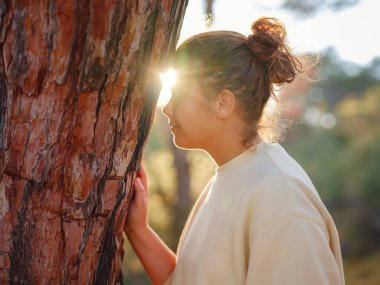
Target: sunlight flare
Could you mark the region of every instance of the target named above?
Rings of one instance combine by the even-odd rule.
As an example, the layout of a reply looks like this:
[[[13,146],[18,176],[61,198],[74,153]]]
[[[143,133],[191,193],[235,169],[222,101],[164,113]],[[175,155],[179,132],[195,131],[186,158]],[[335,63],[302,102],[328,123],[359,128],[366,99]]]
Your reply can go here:
[[[175,84],[176,78],[176,73],[174,69],[170,68],[165,72],[160,75],[160,77],[162,84],[162,88],[159,96],[158,103],[157,103],[159,107],[162,107],[166,105],[169,101],[172,95],[171,91],[171,87]]]

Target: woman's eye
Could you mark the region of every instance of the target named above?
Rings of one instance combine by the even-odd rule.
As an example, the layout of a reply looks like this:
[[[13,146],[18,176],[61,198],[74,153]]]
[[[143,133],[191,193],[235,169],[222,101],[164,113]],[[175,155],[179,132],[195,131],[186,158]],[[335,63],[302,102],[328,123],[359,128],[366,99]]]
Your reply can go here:
[[[182,97],[180,93],[172,91],[171,102],[174,104],[179,103],[181,101]]]
[[[185,96],[185,92],[182,87],[181,89],[179,86],[175,86],[175,88],[173,85],[172,90],[172,96],[171,98],[172,102],[178,102],[182,100]]]

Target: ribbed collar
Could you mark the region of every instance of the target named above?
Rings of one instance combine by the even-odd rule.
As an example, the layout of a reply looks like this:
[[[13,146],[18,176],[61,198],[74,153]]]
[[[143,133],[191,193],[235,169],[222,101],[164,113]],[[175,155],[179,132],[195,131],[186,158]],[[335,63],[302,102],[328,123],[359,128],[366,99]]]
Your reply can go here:
[[[239,154],[227,162],[220,166],[215,169],[216,175],[218,177],[222,177],[227,175],[230,173],[234,172],[235,170],[239,170],[239,166],[243,164],[251,158],[253,154],[255,154],[259,152],[263,147],[265,143],[261,142],[250,148]]]

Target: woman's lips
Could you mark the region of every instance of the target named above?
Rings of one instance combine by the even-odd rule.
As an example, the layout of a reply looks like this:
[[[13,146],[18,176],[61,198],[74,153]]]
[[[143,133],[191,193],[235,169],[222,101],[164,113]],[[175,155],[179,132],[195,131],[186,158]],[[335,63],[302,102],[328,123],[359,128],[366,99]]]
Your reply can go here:
[[[178,128],[178,125],[170,125],[170,127],[171,131],[172,131],[177,128]]]
[[[170,127],[170,130],[173,131],[175,129],[179,128],[179,125],[175,122],[171,120],[169,120],[168,123]]]

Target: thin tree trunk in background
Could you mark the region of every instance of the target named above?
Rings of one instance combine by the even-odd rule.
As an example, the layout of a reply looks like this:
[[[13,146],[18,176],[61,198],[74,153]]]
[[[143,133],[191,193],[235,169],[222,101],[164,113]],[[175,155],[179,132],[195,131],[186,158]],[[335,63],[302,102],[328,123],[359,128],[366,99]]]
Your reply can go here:
[[[205,12],[206,10],[206,15],[210,15],[214,16],[213,10],[214,0],[205,0],[206,7]]]
[[[176,171],[177,178],[176,180],[178,189],[177,194],[177,198],[176,202],[174,206],[175,211],[175,215],[173,217],[173,225],[174,235],[179,237],[182,231],[192,205],[191,201],[190,192],[191,188],[190,182],[190,178],[189,163],[187,157],[187,151],[177,148],[171,140],[169,143],[172,153],[174,157],[174,163]],[[172,133],[168,132],[171,139],[172,141]]]
[[[64,0],[58,1],[38,0],[32,1],[0,1],[0,236],[0,284],[121,284],[122,230],[130,198],[130,188],[152,120],[159,86],[156,81],[158,68],[164,64],[177,42],[187,0],[149,1],[105,0]]]

